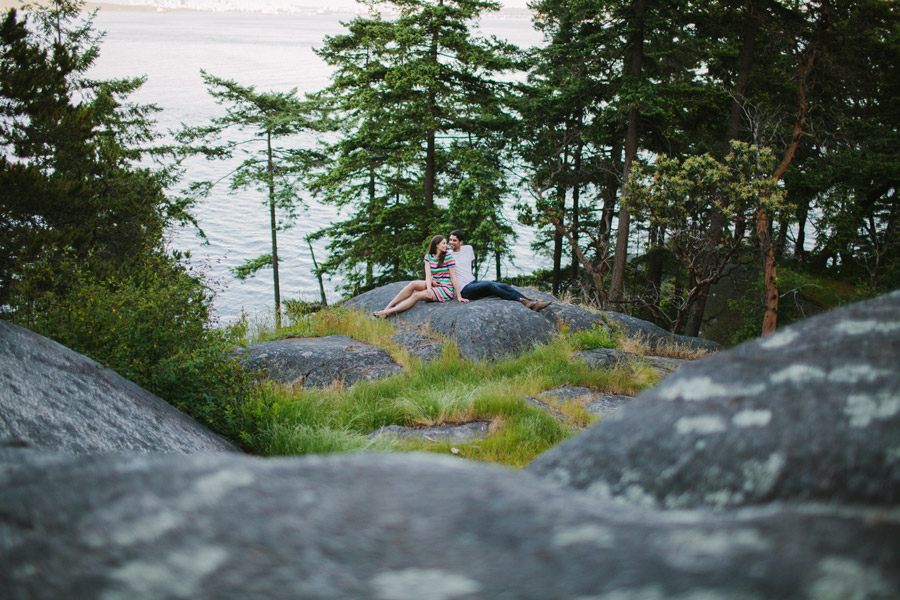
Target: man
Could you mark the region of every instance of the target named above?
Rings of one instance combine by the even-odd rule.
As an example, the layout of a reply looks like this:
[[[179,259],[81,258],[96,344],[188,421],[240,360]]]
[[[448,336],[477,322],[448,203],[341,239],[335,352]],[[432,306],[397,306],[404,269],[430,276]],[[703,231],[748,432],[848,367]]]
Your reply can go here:
[[[552,303],[548,301],[535,301],[526,297],[517,290],[508,284],[490,281],[479,281],[475,279],[472,269],[472,264],[475,259],[474,251],[471,245],[463,245],[464,236],[461,230],[455,230],[450,233],[449,239],[450,253],[456,262],[455,271],[457,282],[461,290],[460,294],[462,298],[473,300],[489,296],[497,296],[503,299],[517,301],[534,311],[540,311]]]

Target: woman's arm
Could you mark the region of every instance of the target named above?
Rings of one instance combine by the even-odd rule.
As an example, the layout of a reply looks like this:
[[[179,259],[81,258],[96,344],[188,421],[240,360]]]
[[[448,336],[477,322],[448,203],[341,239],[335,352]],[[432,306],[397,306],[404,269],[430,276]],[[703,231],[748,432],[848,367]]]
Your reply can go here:
[[[454,290],[455,290],[457,300],[461,303],[466,303],[470,301],[462,297],[455,273],[455,266],[451,266],[448,270]]]
[[[425,277],[426,289],[431,289],[433,281],[430,265],[427,261],[424,263]]]

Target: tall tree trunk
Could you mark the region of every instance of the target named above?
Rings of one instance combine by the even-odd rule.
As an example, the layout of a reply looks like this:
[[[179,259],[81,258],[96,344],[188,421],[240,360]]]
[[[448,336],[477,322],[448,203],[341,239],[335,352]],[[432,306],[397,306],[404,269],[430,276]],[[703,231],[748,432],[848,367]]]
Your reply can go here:
[[[646,303],[648,297],[654,304],[659,301],[659,292],[662,286],[663,262],[663,247],[665,235],[665,228],[656,224],[652,224],[649,233],[649,247],[647,259],[646,280],[645,289],[643,295]],[[652,321],[653,315],[651,310],[644,310],[644,318]]]
[[[600,234],[598,240],[602,247],[608,251],[612,230],[612,220],[615,213],[615,208],[619,186],[615,173],[620,172],[622,166],[620,160],[622,156],[623,148],[621,144],[617,144],[612,147],[610,154],[611,158],[610,172],[605,175],[602,193],[604,202],[602,216],[602,221]]]
[[[436,92],[432,86],[429,90],[427,109],[429,122],[426,137],[426,156],[424,188],[423,192],[425,209],[429,212],[433,209],[436,183],[436,146],[435,142],[436,132]],[[429,50],[432,63],[436,68],[438,64],[438,33],[432,31],[431,45]]]
[[[561,285],[562,265],[563,235],[559,228],[554,228],[554,235],[553,263],[552,284],[552,292],[554,296],[558,296]],[[557,210],[560,215],[564,214],[565,208],[565,187],[561,185],[557,187]]]
[[[731,151],[731,141],[740,139],[741,126],[744,120],[745,100],[748,86],[754,65],[755,50],[759,29],[759,19],[756,13],[756,2],[750,2],[744,15],[744,23],[738,67],[726,129],[722,155],[727,156]],[[691,304],[686,324],[685,335],[697,337],[701,328],[711,285],[707,284],[700,289],[696,300]],[[710,230],[707,235],[708,243],[715,246],[721,243],[727,221],[718,206],[713,206]]]
[[[808,218],[809,206],[809,199],[797,204],[797,223],[798,227],[797,236],[794,247],[793,256],[798,259],[805,257],[806,253],[805,248],[806,226]]]
[[[733,92],[728,121],[726,125],[723,156],[731,152],[730,141],[740,139],[740,132],[744,117],[745,101],[748,84],[753,71],[755,50],[759,27],[759,19],[756,13],[756,2],[749,2],[748,10],[744,17],[744,26],[742,34],[742,42],[737,75]]]
[[[369,167],[368,197],[370,222],[375,222],[376,212],[376,177],[374,167]],[[365,284],[367,289],[373,286],[374,279],[374,265],[371,256],[371,251],[366,260],[366,275]]]
[[[435,144],[435,131],[432,130],[427,133],[426,162],[424,188],[424,205],[426,210],[429,211],[434,208],[435,183],[436,175]]]
[[[762,329],[762,336],[776,331],[779,293],[776,279],[777,275],[775,256],[771,236],[771,225],[764,209],[760,208],[757,212],[756,229],[761,252],[763,265],[765,304],[765,311]]]
[[[327,306],[327,299],[324,286],[323,278],[318,266],[314,253],[314,250],[311,241],[310,236],[306,236],[305,238],[308,244],[314,268],[319,286],[321,301],[322,306]]]
[[[614,260],[609,297],[609,302],[614,310],[621,310],[624,296],[624,277],[627,260],[628,239],[630,230],[630,215],[627,204],[627,198],[630,185],[630,174],[633,162],[637,152],[638,138],[638,109],[633,104],[628,110],[628,122],[625,141],[625,151],[620,204]],[[634,7],[634,18],[636,27],[631,40],[631,61],[628,70],[632,76],[639,77],[642,71],[643,47],[645,30],[646,0],[636,0]]]
[[[764,278],[765,310],[762,328],[762,336],[768,335],[776,330],[779,295],[774,247],[771,234],[771,222],[764,208],[760,206],[757,211],[756,220],[757,233],[762,257]],[[784,176],[797,152],[803,133],[808,114],[809,102],[806,92],[806,83],[815,63],[816,52],[814,48],[806,57],[803,52],[798,53],[799,72],[797,87],[798,113],[791,141],[781,162],[772,177],[777,181]]]
[[[276,329],[281,328],[280,295],[280,289],[278,263],[277,236],[276,202],[274,184],[274,165],[271,132],[267,132],[267,155],[268,159],[267,170],[269,200],[273,274]]]
[[[583,142],[580,135],[576,149],[573,164],[574,175],[573,182],[572,234],[575,245],[579,243],[579,224],[580,180],[582,164]],[[573,283],[577,283],[579,278],[579,260],[573,248],[571,270],[571,278]]]

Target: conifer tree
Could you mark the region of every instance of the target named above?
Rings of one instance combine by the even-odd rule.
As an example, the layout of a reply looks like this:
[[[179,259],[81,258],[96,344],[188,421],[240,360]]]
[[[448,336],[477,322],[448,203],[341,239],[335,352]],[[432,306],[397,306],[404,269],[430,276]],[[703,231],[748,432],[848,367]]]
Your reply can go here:
[[[271,252],[248,260],[233,271],[239,280],[252,276],[262,268],[272,267],[276,327],[281,324],[281,305],[277,232],[290,228],[303,204],[298,191],[303,178],[317,155],[309,149],[290,147],[290,138],[305,130],[314,128],[306,116],[307,105],[296,94],[296,89],[286,92],[257,92],[254,86],[243,86],[234,81],[217,77],[203,71],[202,75],[211,96],[227,110],[224,116],[213,117],[208,125],[183,129],[177,137],[184,145],[181,151],[187,154],[200,153],[211,159],[232,159],[237,153],[243,160],[228,176],[231,190],[255,189],[264,193],[270,219]],[[206,197],[218,181],[200,181],[191,185],[192,191],[201,197]],[[227,137],[232,133],[247,132],[250,137]]]
[[[504,174],[496,160],[502,139],[497,132],[507,125],[499,105],[506,87],[494,80],[496,73],[513,67],[511,46],[474,37],[469,27],[482,12],[499,8],[496,3],[477,0],[404,0],[390,3],[400,9],[400,16],[391,22],[378,16],[352,20],[345,35],[330,37],[318,52],[336,70],[332,85],[317,96],[320,105],[340,127],[341,139],[325,151],[333,160],[314,185],[324,200],[354,209],[350,218],[319,233],[332,237],[331,255],[322,268],[345,271],[352,285],[373,285],[396,278],[416,276],[421,268],[421,244],[437,230],[456,227],[474,230],[486,249],[504,253],[510,229],[501,217],[501,197],[505,189]],[[446,216],[443,202],[451,202],[451,215]]]
[[[15,10],[5,12],[0,29],[0,216],[0,307],[14,294],[42,293],[48,289],[66,290],[68,273],[54,270],[64,262],[90,262],[95,272],[110,274],[137,257],[158,249],[166,225],[190,220],[187,202],[166,196],[165,188],[175,177],[174,170],[161,166],[148,167],[138,161],[155,153],[150,147],[155,138],[152,117],[157,108],[128,103],[127,97],[142,85],[143,78],[100,81],[90,80],[85,74],[97,57],[99,36],[92,28],[93,15],[82,18],[83,1],[59,0],[46,7],[31,6],[26,19]]]

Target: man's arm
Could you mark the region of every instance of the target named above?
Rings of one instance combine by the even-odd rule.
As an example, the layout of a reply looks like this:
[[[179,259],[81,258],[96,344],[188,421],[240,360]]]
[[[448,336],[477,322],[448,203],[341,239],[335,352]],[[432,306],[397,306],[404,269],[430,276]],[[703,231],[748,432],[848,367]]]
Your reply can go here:
[[[454,290],[455,290],[457,300],[461,303],[467,303],[470,301],[462,297],[461,291],[458,284],[455,271],[455,266],[450,266],[448,270]]]

